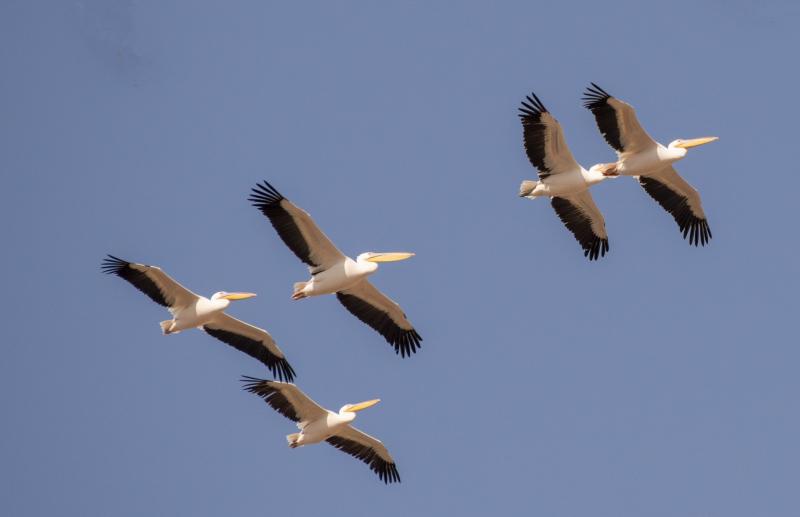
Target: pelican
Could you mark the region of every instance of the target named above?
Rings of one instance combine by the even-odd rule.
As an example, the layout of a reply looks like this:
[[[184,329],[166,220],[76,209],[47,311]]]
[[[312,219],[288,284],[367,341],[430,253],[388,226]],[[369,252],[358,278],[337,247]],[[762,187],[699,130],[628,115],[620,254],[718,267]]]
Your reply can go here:
[[[297,423],[300,432],[287,435],[287,441],[291,449],[324,441],[366,463],[379,477],[385,484],[401,481],[394,461],[382,442],[351,426],[357,412],[377,404],[381,399],[375,399],[355,404],[346,404],[336,413],[321,407],[293,384],[266,380],[243,376],[244,389],[264,399],[267,404],[284,416]]]
[[[545,107],[536,95],[532,93],[522,104],[519,115],[523,126],[524,143],[527,155],[532,164],[538,171],[539,181],[526,180],[521,183],[519,196],[531,199],[547,196],[551,198],[551,204],[561,220],[573,234],[583,249],[585,256],[592,260],[604,255],[609,249],[608,239],[603,216],[595,204],[589,191],[590,187],[608,178],[613,177],[613,173],[603,174],[596,166],[586,170],[576,162],[566,144],[560,124]]]
[[[677,139],[665,146],[652,139],[640,125],[633,107],[609,94],[594,82],[584,92],[583,103],[594,115],[598,128],[609,145],[617,151],[618,162],[610,164],[601,164],[601,170],[606,174],[633,176],[650,196],[675,219],[684,238],[688,237],[690,245],[705,245],[712,236],[701,202],[699,193],[677,173],[672,164],[686,156],[688,149],[716,141],[718,137],[705,137],[690,139]]]
[[[264,330],[241,321],[223,313],[231,301],[247,299],[256,296],[254,293],[221,291],[213,294],[210,299],[196,294],[185,288],[157,267],[143,264],[129,262],[109,254],[100,267],[105,273],[117,275],[130,283],[157,303],[167,308],[173,314],[173,319],[162,321],[160,325],[164,335],[174,334],[190,328],[200,328],[213,337],[258,360],[268,367],[273,374],[282,380],[293,381],[295,373],[282,352],[269,333]]]
[[[307,213],[282,196],[272,185],[265,181],[263,185],[258,184],[249,199],[270,221],[283,241],[301,261],[308,265],[311,277],[308,281],[295,283],[292,299],[299,300],[308,297],[335,293],[339,301],[351,313],[378,332],[395,348],[396,353],[404,357],[413,353],[420,347],[422,339],[408,320],[399,305],[382,293],[368,281],[367,277],[376,271],[379,263],[399,261],[412,257],[415,253],[401,252],[368,252],[360,254],[355,261],[344,255],[326,236]]]

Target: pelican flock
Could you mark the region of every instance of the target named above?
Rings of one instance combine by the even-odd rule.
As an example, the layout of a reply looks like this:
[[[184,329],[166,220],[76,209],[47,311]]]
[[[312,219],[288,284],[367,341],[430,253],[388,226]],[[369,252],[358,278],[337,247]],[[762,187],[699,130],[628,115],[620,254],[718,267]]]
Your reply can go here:
[[[672,215],[690,246],[706,245],[712,236],[698,192],[675,171],[673,163],[685,157],[688,149],[718,140],[716,136],[674,141],[665,146],[652,139],[639,124],[634,109],[593,83],[584,93],[584,106],[590,110],[604,139],[618,154],[614,163],[599,162],[587,169],[576,161],[566,143],[562,127],[533,92],[522,101],[518,115],[522,124],[524,150],[539,179],[522,181],[518,196],[530,199],[547,198],[564,226],[572,233],[590,262],[605,256],[610,249],[605,220],[589,189],[611,177],[632,176],[657,203]],[[101,271],[121,277],[171,313],[172,318],[159,323],[165,336],[195,327],[264,364],[277,380],[243,376],[243,389],[262,398],[271,408],[296,423],[299,431],[286,436],[290,449],[325,442],[367,464],[385,484],[401,482],[397,465],[382,442],[351,426],[358,412],[378,404],[380,399],[345,405],[336,413],[320,406],[293,383],[296,373],[269,332],[225,314],[231,302],[255,297],[255,293],[219,291],[207,298],[191,292],[157,267],[108,256],[101,263]],[[310,279],[293,283],[292,300],[333,294],[347,310],[382,336],[402,358],[413,355],[421,346],[422,338],[399,305],[376,288],[369,280],[381,263],[402,261],[415,256],[410,252],[365,252],[352,259],[339,250],[305,211],[290,201],[266,181],[252,189],[248,201],[267,218],[284,244],[309,268]]]

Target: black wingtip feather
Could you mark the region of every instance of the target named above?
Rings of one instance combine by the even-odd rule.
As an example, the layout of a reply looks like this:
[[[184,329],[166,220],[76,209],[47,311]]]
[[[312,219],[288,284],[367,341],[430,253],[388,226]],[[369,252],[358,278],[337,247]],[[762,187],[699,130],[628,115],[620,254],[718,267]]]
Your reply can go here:
[[[257,184],[256,187],[252,188],[250,197],[248,199],[252,204],[263,211],[266,209],[278,204],[285,198],[270,183],[265,180],[262,184]]]
[[[311,267],[320,266],[312,260],[309,246],[291,214],[280,204],[285,198],[268,182],[263,180],[263,184],[257,184],[255,188],[251,189],[252,193],[248,200],[268,218],[282,240],[299,259]]]
[[[244,383],[243,389],[252,393],[255,393],[255,389],[262,383],[268,384],[270,381],[266,379],[263,379],[246,375],[242,375],[240,379],[241,382]]]
[[[243,384],[243,389],[260,397],[271,407],[287,418],[296,422],[300,420],[294,408],[280,390],[272,384],[276,382],[243,375],[240,380]]]
[[[653,178],[645,176],[639,176],[639,183],[652,198],[665,210],[673,216],[684,239],[688,240],[691,246],[704,246],[710,242],[712,235],[707,220],[694,215],[688,203],[687,198],[675,192],[664,184]]]
[[[624,147],[622,144],[620,130],[618,121],[616,111],[607,101],[613,97],[593,82],[591,87],[587,87],[583,95],[584,107],[590,110],[595,117],[597,126],[607,143],[619,152],[624,152]]]
[[[587,87],[583,95],[584,107],[593,111],[604,107],[607,103],[608,98],[609,99],[613,97],[593,82],[592,81],[591,87]]]
[[[591,220],[582,210],[565,198],[553,197],[551,203],[557,215],[579,243],[586,257],[591,261],[604,257],[610,248],[607,238],[603,238],[595,234],[591,226]]]
[[[401,355],[402,358],[409,357],[416,352],[421,346],[422,337],[417,333],[415,329],[405,330],[399,329],[399,332],[386,332],[386,333],[379,331],[391,345],[395,348],[396,354]]]
[[[371,470],[377,474],[380,480],[387,484],[397,482],[401,482],[398,470],[395,463],[384,460],[375,450],[370,447],[354,441],[335,435],[326,439],[326,442],[338,449],[358,459],[368,465]]]
[[[140,270],[132,267],[133,263],[112,255],[108,254],[101,264],[101,272],[108,274],[114,274],[127,281],[146,295],[155,302],[166,307],[170,307],[170,302],[165,294],[151,278],[147,276],[146,272]],[[150,267],[143,264],[142,265],[146,267]]]
[[[544,179],[551,174],[546,157],[546,142],[548,138],[548,133],[554,129],[547,122],[542,120],[542,113],[548,113],[547,109],[535,93],[531,93],[521,103],[518,114],[523,127],[523,140],[526,153],[532,165],[538,170],[540,179]]]
[[[275,362],[274,368],[269,368],[276,377],[283,382],[293,382],[296,374],[292,367],[285,358],[280,358]]]
[[[223,342],[257,360],[266,366],[271,372],[275,376],[280,380],[286,382],[291,382],[294,380],[295,372],[285,357],[281,357],[272,353],[262,342],[230,331],[206,325],[202,329],[211,336]]]
[[[533,92],[529,96],[525,96],[527,101],[522,101],[518,116],[522,119],[523,123],[529,122],[532,123],[539,122],[542,113],[547,113],[548,111],[539,98]]]
[[[584,256],[588,258],[590,261],[597,260],[601,257],[604,257],[609,250],[608,240],[596,237],[585,245],[581,244],[584,250]]]
[[[385,312],[373,306],[354,295],[337,291],[336,296],[345,308],[363,322],[381,334],[388,343],[394,347],[397,354],[404,358],[417,352],[423,339],[414,328],[406,330],[402,328]]]
[[[130,263],[124,260],[110,254],[107,254],[107,258],[103,259],[101,265],[101,269],[103,273],[108,274],[118,274],[130,265]]]

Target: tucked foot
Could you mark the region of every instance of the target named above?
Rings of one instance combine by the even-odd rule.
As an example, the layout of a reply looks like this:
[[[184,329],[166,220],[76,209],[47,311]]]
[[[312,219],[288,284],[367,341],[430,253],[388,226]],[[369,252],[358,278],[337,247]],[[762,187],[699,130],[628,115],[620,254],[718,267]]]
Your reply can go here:
[[[162,331],[164,335],[168,335],[175,332],[173,329],[174,329],[174,324],[175,324],[174,320],[166,320],[159,323]]]
[[[607,164],[602,164],[598,166],[598,170],[605,176],[619,176],[620,174],[618,171],[616,163],[609,163]]]
[[[296,448],[299,446],[298,441],[301,435],[300,433],[293,433],[286,436],[287,441],[290,448]]]
[[[304,292],[308,282],[296,282],[293,287],[292,300],[298,300],[306,297],[307,296]]]

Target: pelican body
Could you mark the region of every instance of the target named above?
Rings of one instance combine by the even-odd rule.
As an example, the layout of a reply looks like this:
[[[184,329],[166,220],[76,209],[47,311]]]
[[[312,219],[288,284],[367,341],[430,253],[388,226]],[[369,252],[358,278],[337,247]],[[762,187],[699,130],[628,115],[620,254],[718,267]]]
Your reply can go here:
[[[593,82],[584,95],[584,106],[593,113],[599,130],[607,142],[617,153],[618,160],[614,163],[600,164],[596,166],[603,174],[632,176],[659,205],[673,216],[680,230],[691,245],[705,245],[711,238],[711,233],[702,205],[699,193],[679,175],[672,165],[686,156],[688,149],[717,141],[717,136],[674,140],[666,146],[654,140],[639,124],[634,107],[612,96]]]
[[[575,194],[586,191],[592,186],[597,184],[611,177],[603,173],[597,166],[593,167],[588,170],[579,165],[578,167],[563,173],[549,176],[537,182],[527,180],[521,189],[520,194],[524,197],[531,199],[538,197],[554,197]],[[524,187],[533,187],[533,190],[528,190]]]
[[[379,263],[400,261],[413,257],[415,253],[401,252],[370,252],[359,254],[355,261],[341,252],[321,230],[309,214],[284,197],[268,181],[253,188],[249,200],[269,219],[279,236],[294,254],[308,266],[311,277],[308,281],[294,283],[292,298],[294,300],[334,293],[339,301],[349,312],[381,334],[395,349],[396,353],[403,357],[410,356],[420,348],[422,339],[408,319],[400,306],[372,285],[367,278],[377,270]]]
[[[566,144],[561,126],[533,92],[522,104],[519,115],[523,126],[524,147],[530,162],[538,171],[539,181],[526,180],[521,183],[519,195],[530,199],[549,197],[556,213],[581,246],[585,256],[592,260],[604,255],[609,250],[608,239],[603,216],[593,200],[588,188],[613,176],[612,172],[605,174],[596,166],[587,170],[575,160]]]
[[[636,176],[645,175],[653,172],[684,158],[688,152],[683,140],[674,140],[667,147],[655,141],[655,145],[650,146],[639,152],[631,153],[621,153],[618,162],[613,164],[616,174],[627,176]],[[607,164],[599,164],[599,168],[603,169],[604,173],[608,173],[609,169]]]
[[[319,443],[337,434],[337,432],[355,420],[357,411],[373,405],[379,401],[379,398],[356,405],[348,404],[342,407],[338,413],[326,409],[327,414],[322,418],[312,421],[302,428],[300,432],[287,435],[287,439],[290,448],[292,448]],[[352,408],[357,406],[357,410]]]
[[[686,156],[689,148],[716,141],[718,137],[705,137],[687,140],[679,139],[671,142],[666,146],[655,141],[650,145],[637,152],[619,152],[619,160],[614,163],[596,165],[595,168],[605,175],[612,176],[620,175],[637,177],[642,176],[657,176],[660,172]]]
[[[100,267],[105,273],[117,275],[130,283],[158,304],[167,308],[174,318],[160,322],[160,327],[165,335],[173,334],[192,328],[199,328],[211,336],[258,360],[270,369],[278,378],[291,381],[294,377],[295,373],[271,335],[266,331],[225,314],[225,309],[229,307],[231,301],[247,299],[257,296],[253,293],[220,291],[207,298],[194,293],[177,282],[158,267],[149,265],[129,262],[109,254]]]
[[[361,254],[354,260],[348,256],[344,256],[325,270],[312,275],[309,281],[296,283],[292,298],[296,300],[308,297],[335,293],[346,290],[356,285],[362,280],[376,272],[378,268],[377,262],[386,262],[400,260],[412,257],[414,253],[382,253],[368,252]]]
[[[161,323],[162,330],[166,335],[177,333],[187,329],[201,327],[210,322],[214,319],[216,315],[222,313],[230,304],[230,300],[245,299],[256,296],[254,293],[229,293],[222,291],[213,294],[210,299],[202,296],[198,295],[195,301],[186,306],[178,308],[173,311],[173,319],[165,321]]]
[[[393,459],[381,441],[351,426],[356,417],[356,413],[377,404],[381,399],[374,399],[356,404],[346,404],[336,413],[321,407],[294,384],[264,380],[244,375],[242,379],[245,390],[262,398],[269,406],[296,423],[300,432],[290,434],[286,436],[289,447],[293,449],[299,447],[319,443],[324,441],[364,462],[386,483],[399,482],[400,477]]]

